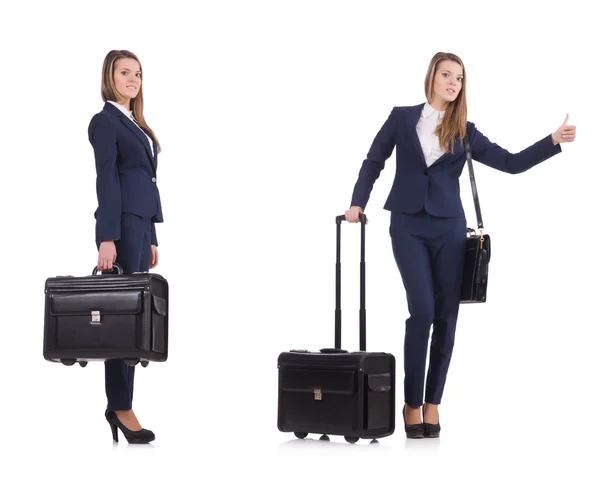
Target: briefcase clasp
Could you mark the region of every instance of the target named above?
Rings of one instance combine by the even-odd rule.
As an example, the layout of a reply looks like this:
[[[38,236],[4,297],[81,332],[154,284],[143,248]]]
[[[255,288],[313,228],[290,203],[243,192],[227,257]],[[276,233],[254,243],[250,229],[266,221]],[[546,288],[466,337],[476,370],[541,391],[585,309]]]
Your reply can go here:
[[[100,311],[98,310],[95,310],[91,311],[91,321],[94,322],[100,322],[101,320]]]
[[[321,389],[314,389],[314,400],[322,400],[322,393]]]

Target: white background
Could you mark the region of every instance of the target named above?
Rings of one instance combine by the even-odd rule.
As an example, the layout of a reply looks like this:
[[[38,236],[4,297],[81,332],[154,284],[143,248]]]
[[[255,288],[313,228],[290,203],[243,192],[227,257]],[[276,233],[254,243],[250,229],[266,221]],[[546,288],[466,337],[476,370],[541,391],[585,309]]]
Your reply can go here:
[[[597,41],[591,6],[581,1],[547,2],[346,2],[306,1],[298,2],[36,2],[1,7],[0,28],[2,71],[0,200],[2,215],[1,372],[0,491],[24,493],[27,486],[50,492],[78,491],[219,492],[254,487],[282,492],[348,492],[440,488],[464,492],[567,491],[599,485],[591,473],[597,457],[598,358],[597,243],[598,194]],[[424,102],[423,80],[431,56],[438,51],[454,51],[466,64],[469,118],[493,141],[516,153],[557,129],[569,111],[579,137],[559,154],[523,175],[508,175],[475,163],[484,224],[493,242],[488,303],[461,307],[455,349],[441,410],[442,435],[439,440],[406,441],[399,412],[396,433],[372,446],[365,440],[351,446],[335,435],[328,444],[311,435],[304,442],[277,430],[277,356],[284,349],[333,347],[335,216],[346,211],[362,160],[392,107]],[[170,281],[170,360],[136,370],[134,408],[143,426],[154,429],[157,439],[148,447],[113,446],[106,421],[103,364],[67,367],[42,359],[44,281],[53,275],[89,275],[96,261],[93,212],[96,206],[93,153],[86,136],[89,119],[102,108],[100,81],[102,60],[110,49],[131,49],[143,61],[146,118],[163,145],[158,173],[165,223],[158,226],[160,263],[156,270]],[[382,208],[395,175],[394,154],[376,184],[367,208],[367,288],[368,350],[393,352],[398,366],[397,410],[402,406],[402,352],[406,302],[389,237],[389,213]],[[358,226],[343,223],[343,348],[358,349]],[[460,185],[470,227],[476,225],[466,166]]]

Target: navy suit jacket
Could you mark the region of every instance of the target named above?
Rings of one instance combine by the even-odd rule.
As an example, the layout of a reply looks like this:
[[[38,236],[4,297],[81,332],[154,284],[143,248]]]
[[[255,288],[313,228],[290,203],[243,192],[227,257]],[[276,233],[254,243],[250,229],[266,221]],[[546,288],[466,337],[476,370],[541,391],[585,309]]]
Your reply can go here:
[[[150,218],[152,226],[152,245],[158,245],[155,228],[155,222],[163,222],[161,202],[156,180],[157,162],[157,145],[153,139],[154,158],[147,137],[128,117],[111,103],[106,102],[102,111],[93,116],[88,127],[88,137],[94,151],[97,177],[96,186],[98,206],[94,214],[98,224],[99,242],[106,240],[116,240],[121,238],[121,213],[132,213],[144,218]]]
[[[460,195],[459,179],[466,161],[466,153],[461,139],[456,139],[454,145],[454,153],[445,153],[428,168],[424,157],[416,129],[424,103],[409,107],[395,107],[376,136],[362,165],[352,195],[351,206],[359,206],[365,209],[374,184],[384,167],[384,164],[396,146],[396,173],[392,187],[383,209],[397,212],[414,213],[424,209],[434,216],[451,217],[465,217]],[[492,142],[478,130],[473,123],[467,121],[467,132],[471,145],[472,159],[501,171],[514,174],[523,172],[544,161],[562,151],[559,144],[554,145],[550,134],[521,152],[513,154]]]

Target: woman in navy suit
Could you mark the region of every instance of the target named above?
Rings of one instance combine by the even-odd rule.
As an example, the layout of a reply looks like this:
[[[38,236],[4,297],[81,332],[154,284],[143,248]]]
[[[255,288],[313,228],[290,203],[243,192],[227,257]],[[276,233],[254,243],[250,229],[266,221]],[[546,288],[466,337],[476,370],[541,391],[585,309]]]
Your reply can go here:
[[[467,135],[471,145],[473,159],[501,171],[514,174],[523,172],[562,151],[559,144],[574,141],[576,128],[567,124],[568,117],[558,129],[521,152],[513,154],[491,142],[467,118],[465,65],[455,54],[439,52],[432,58],[425,79],[426,103],[408,107],[395,107],[375,138],[360,171],[353,192],[350,209],[344,214],[348,222],[357,222],[364,211],[374,184],[384,167],[384,163],[396,146],[396,176],[384,208],[391,211],[390,233],[394,256],[404,284],[410,317],[406,320],[404,347],[404,401],[403,414],[407,438],[438,437],[440,432],[438,406],[441,400],[452,353],[460,300],[460,291],[466,242],[466,222],[459,191],[459,179],[466,161],[463,140]],[[427,349],[432,324],[429,368],[425,374]]]
[[[161,205],[156,176],[157,158],[160,148],[157,138],[145,120],[143,111],[142,70],[138,58],[128,50],[113,50],[107,54],[103,63],[101,93],[105,105],[102,111],[92,117],[88,130],[89,139],[94,151],[96,170],[96,189],[98,206],[95,212],[98,255],[97,266],[101,272],[112,271],[115,262],[122,267],[124,274],[147,271],[158,266],[158,245],[155,223],[163,221]],[[119,359],[105,361],[105,385],[108,402],[105,416],[111,427],[114,441],[118,441],[117,428],[121,430],[130,443],[147,443],[155,439],[154,432],[142,428],[132,408],[133,389],[135,368]]]

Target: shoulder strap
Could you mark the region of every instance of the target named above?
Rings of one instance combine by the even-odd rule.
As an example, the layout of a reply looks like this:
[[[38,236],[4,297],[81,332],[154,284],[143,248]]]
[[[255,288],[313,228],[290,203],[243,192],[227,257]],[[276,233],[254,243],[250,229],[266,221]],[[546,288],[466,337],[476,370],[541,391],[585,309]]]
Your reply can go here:
[[[464,142],[469,171],[471,185],[475,207],[477,217],[478,227],[479,229],[483,229],[483,225],[480,206],[476,183],[475,179],[473,166],[472,162],[470,141],[469,140],[468,135],[465,135]]]

